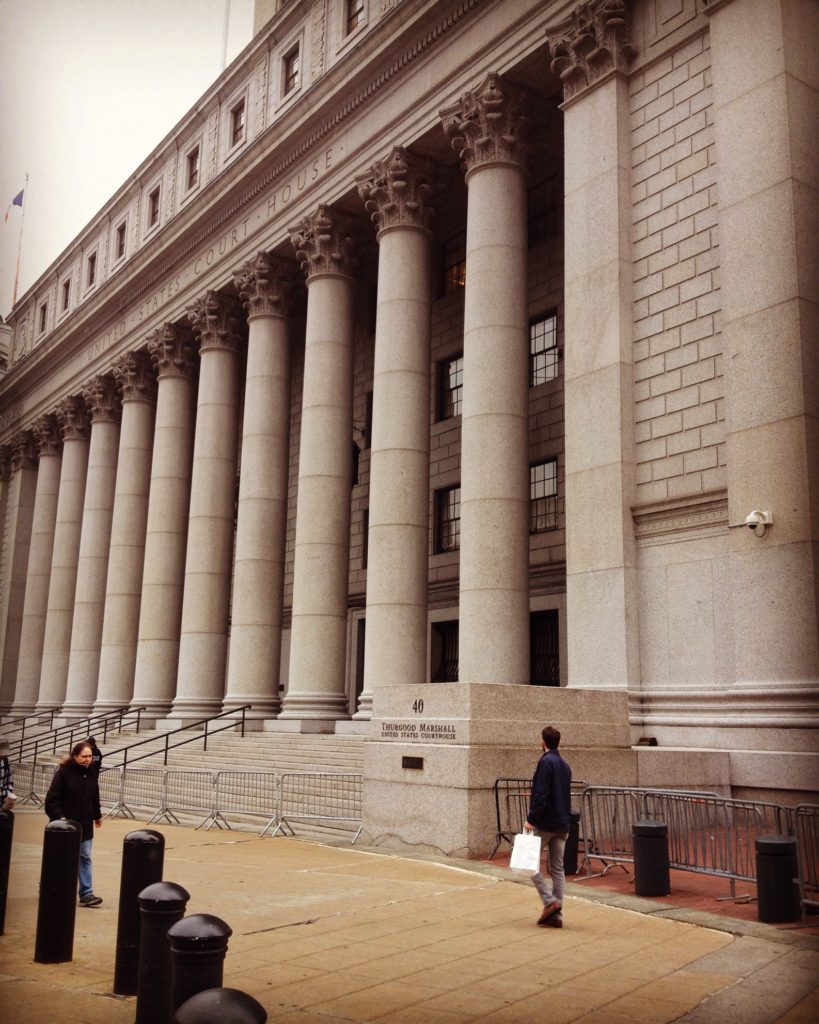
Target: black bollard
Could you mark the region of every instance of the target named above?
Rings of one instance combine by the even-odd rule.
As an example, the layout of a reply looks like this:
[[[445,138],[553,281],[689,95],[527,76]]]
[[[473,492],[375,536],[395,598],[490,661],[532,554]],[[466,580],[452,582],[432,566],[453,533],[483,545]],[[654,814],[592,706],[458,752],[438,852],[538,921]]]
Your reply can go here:
[[[646,820],[634,822],[632,832],[634,859],[635,895],[654,897],[668,895],[670,891],[670,867],[668,847],[667,824],[661,821]]]
[[[138,897],[145,888],[162,879],[164,859],[164,836],[159,832],[147,829],[130,832],[124,838],[123,849],[113,992],[118,995],[136,995],[138,987],[138,976],[140,924],[140,907]]]
[[[177,1010],[173,1019],[173,1024],[223,1024],[228,1021],[232,1024],[266,1024],[267,1014],[263,1006],[251,996],[238,990],[229,988],[212,988],[200,992],[185,1001]]]
[[[45,826],[34,959],[37,963],[59,963],[72,960],[79,873],[79,861],[82,827],[74,820],[58,819]]]
[[[232,929],[218,917],[206,914],[195,914],[177,922],[169,931],[173,969],[173,1005],[174,1011],[194,995],[205,990],[222,986],[224,961]]]
[[[190,896],[183,887],[171,882],[160,882],[150,885],[140,892],[138,898],[141,916],[138,981],[135,1024],[171,1024],[174,1007],[172,1003],[172,970],[168,929],[183,917]]]
[[[0,935],[4,935],[4,930],[12,845],[14,824],[14,813],[10,811],[0,811]]]
[[[797,841],[794,836],[778,835],[759,836],[755,841],[757,884],[757,914],[759,922],[770,923],[782,923],[798,921],[801,915],[800,895],[798,881]]]
[[[573,810],[570,814],[570,825],[568,837],[565,845],[564,856],[564,871],[565,875],[576,875],[578,871],[578,854],[580,813]]]

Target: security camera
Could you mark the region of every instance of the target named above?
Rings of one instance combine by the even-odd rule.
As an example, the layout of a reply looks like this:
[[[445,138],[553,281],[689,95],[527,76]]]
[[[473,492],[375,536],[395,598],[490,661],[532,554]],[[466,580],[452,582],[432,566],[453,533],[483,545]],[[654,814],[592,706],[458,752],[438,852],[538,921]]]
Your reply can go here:
[[[754,509],[746,517],[745,522],[745,526],[752,530],[758,536],[763,536],[768,526],[772,524],[772,516],[770,511],[763,511]]]

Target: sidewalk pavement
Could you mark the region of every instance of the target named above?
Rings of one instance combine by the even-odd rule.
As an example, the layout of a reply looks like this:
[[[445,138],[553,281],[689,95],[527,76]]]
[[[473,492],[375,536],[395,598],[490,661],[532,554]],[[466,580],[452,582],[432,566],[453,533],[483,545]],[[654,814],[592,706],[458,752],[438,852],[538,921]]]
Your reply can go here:
[[[374,1021],[386,1024],[507,1024],[545,1020],[552,1024],[661,1024],[677,1020],[690,1024],[805,1024],[819,1019],[819,941],[815,936],[719,917],[702,924],[639,911],[647,901],[616,894],[617,907],[605,904],[606,893],[570,883],[562,929],[536,927],[539,905],[533,886],[516,882],[505,869],[477,862],[433,861],[290,838],[265,838],[243,831],[201,831],[163,824],[157,827],[166,838],[164,879],[183,885],[191,894],[187,913],[215,913],[233,928],[224,969],[224,985],[249,993],[266,1008],[270,1022],[309,1024]],[[133,1024],[136,999],[112,996],[122,838],[143,823],[107,819],[94,841],[94,890],[106,900],[99,909],[77,908],[73,962],[51,966],[33,963],[44,814],[23,809],[16,816],[5,934],[0,940],[0,1018],[20,1024]]]

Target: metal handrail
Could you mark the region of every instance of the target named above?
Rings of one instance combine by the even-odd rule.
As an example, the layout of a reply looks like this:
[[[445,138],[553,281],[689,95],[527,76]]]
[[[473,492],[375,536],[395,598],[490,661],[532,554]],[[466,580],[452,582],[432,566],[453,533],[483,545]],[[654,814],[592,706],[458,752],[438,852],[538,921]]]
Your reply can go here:
[[[16,759],[21,761],[30,757],[35,761],[41,753],[56,753],[59,747],[70,749],[74,744],[75,740],[101,734],[102,741],[105,742],[109,731],[121,732],[125,725],[135,724],[137,733],[139,732],[141,716],[146,709],[142,706],[134,708],[125,705],[115,710],[94,715],[54,728],[30,738],[24,742],[22,736],[17,748]],[[133,722],[124,721],[132,715],[136,717]]]
[[[37,712],[11,719],[3,724],[0,734],[5,739],[11,744],[12,740],[12,734],[19,730],[21,734],[20,739],[21,743],[25,736],[26,730],[30,722],[35,721],[42,717],[48,717],[49,721],[48,729],[52,729],[54,716],[58,713],[56,708],[49,711]]]

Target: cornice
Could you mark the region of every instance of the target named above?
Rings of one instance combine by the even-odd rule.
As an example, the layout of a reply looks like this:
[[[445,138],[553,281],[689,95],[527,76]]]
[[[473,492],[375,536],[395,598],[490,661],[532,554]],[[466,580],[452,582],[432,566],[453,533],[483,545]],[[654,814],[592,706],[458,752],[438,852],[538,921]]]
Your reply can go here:
[[[726,491],[715,491],[704,494],[666,501],[648,503],[631,508],[636,539],[645,543],[659,543],[673,539],[682,532],[718,534],[728,531],[728,500]]]

